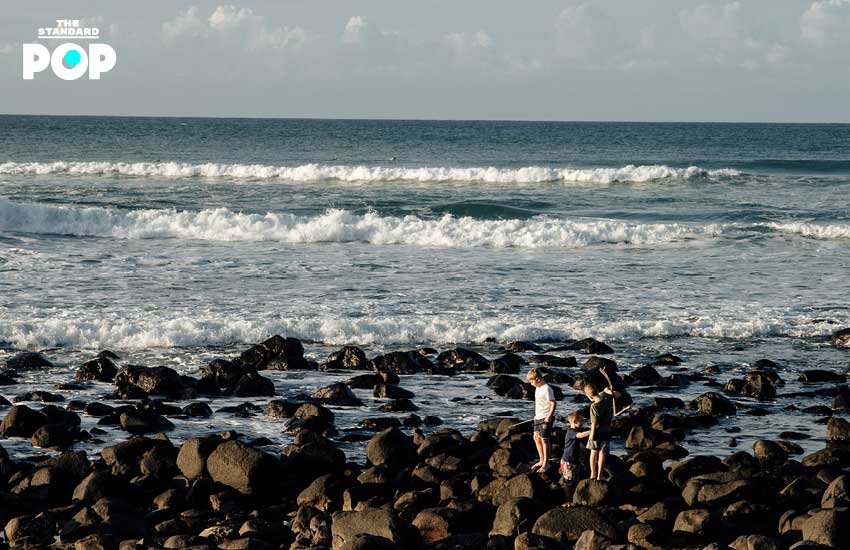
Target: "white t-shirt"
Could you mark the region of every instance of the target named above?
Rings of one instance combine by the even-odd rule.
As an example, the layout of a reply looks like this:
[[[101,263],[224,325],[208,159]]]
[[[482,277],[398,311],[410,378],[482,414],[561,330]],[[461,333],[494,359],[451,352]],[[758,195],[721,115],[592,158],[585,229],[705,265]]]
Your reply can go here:
[[[555,400],[554,392],[548,384],[544,384],[536,388],[535,393],[535,420],[544,419],[548,416],[549,410],[549,402]]]

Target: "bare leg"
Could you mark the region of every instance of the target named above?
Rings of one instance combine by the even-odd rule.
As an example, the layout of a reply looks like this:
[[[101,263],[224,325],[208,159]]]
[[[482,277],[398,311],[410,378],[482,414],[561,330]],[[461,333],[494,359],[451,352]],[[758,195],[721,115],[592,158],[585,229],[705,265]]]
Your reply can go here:
[[[596,479],[596,472],[598,460],[599,451],[595,450],[590,450],[590,479]]]
[[[533,471],[543,466],[545,453],[544,446],[544,442],[538,433],[534,433],[533,437],[538,454],[539,458],[539,462],[531,466]]]
[[[601,480],[602,474],[604,470],[605,461],[607,454],[607,450],[598,452],[598,457],[597,478],[595,479]]]
[[[540,454],[540,462],[542,470],[546,470],[548,465],[549,441],[548,439],[541,439],[541,447],[542,451]]]

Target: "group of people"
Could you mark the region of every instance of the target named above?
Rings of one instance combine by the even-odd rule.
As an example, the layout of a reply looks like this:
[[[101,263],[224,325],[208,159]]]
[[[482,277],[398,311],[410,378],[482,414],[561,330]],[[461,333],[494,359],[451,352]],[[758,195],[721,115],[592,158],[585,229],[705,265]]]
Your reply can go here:
[[[601,388],[589,381],[584,384],[583,391],[591,403],[589,411],[590,427],[586,430],[584,416],[576,410],[567,415],[568,427],[565,433],[564,448],[560,463],[560,470],[568,500],[572,498],[572,493],[578,482],[586,477],[597,480],[601,479],[609,449],[612,422],[617,413],[614,391],[609,379],[608,387]],[[539,461],[532,466],[532,471],[546,470],[549,460],[550,440],[556,405],[554,391],[536,368],[531,368],[527,375],[527,379],[535,388],[534,440],[539,456]],[[585,457],[584,446],[580,440],[586,440],[586,447],[589,451],[589,461]],[[589,462],[589,477],[587,466]]]

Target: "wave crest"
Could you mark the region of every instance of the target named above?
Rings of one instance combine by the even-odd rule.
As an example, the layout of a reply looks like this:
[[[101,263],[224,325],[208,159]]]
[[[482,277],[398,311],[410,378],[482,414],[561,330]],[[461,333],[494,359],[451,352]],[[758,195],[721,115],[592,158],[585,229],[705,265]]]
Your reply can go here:
[[[565,182],[576,183],[641,183],[658,180],[679,179],[719,178],[738,175],[738,171],[731,169],[708,170],[698,167],[677,168],[664,165],[630,165],[613,168],[560,168],[540,166],[517,168],[473,167],[402,167],[307,164],[293,167],[255,164],[220,164],[216,163],[194,164],[171,162],[56,162],[7,162],[0,164],[0,174],[13,175],[41,175],[58,174],[81,175],[109,175],[178,178],[220,178],[308,182],[331,181],[354,182],[423,182],[523,183]]]
[[[607,243],[646,245],[665,243],[703,236],[716,236],[722,232],[721,225],[695,226],[672,223],[631,223],[611,220],[581,221],[537,216],[529,219],[486,220],[447,215],[434,219],[407,216],[403,217],[383,216],[373,212],[360,215],[344,210],[329,210],[318,216],[299,216],[283,213],[249,214],[222,208],[198,211],[152,210],[122,211],[96,207],[82,208],[25,204],[0,200],[0,229],[8,231],[126,239],[169,238],[217,241],[273,241],[293,243],[362,242],[384,245],[396,244],[439,247],[546,248],[574,248]]]

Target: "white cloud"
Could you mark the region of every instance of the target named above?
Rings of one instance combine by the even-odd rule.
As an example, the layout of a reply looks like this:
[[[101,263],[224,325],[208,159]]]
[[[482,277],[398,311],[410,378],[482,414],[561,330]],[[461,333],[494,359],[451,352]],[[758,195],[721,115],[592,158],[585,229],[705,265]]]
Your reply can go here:
[[[615,20],[602,13],[596,5],[588,2],[568,6],[561,11],[554,22],[558,53],[568,61],[579,64],[605,65],[622,50],[621,37],[614,29]]]
[[[307,40],[307,32],[299,27],[271,27],[265,17],[257,15],[249,8],[241,8],[230,4],[217,6],[208,17],[202,18],[197,7],[192,7],[180,13],[173,19],[162,24],[161,30],[164,38],[169,42],[185,37],[223,40],[238,43],[245,49],[251,51],[262,51],[272,49],[284,49],[296,47]]]
[[[445,41],[456,55],[467,55],[473,52],[490,49],[493,45],[493,41],[489,34],[482,30],[475,32],[464,32],[452,33],[445,36]]]
[[[850,34],[850,0],[817,0],[811,4],[801,17],[801,35],[803,40],[818,46],[823,46],[848,40],[848,34]]]

